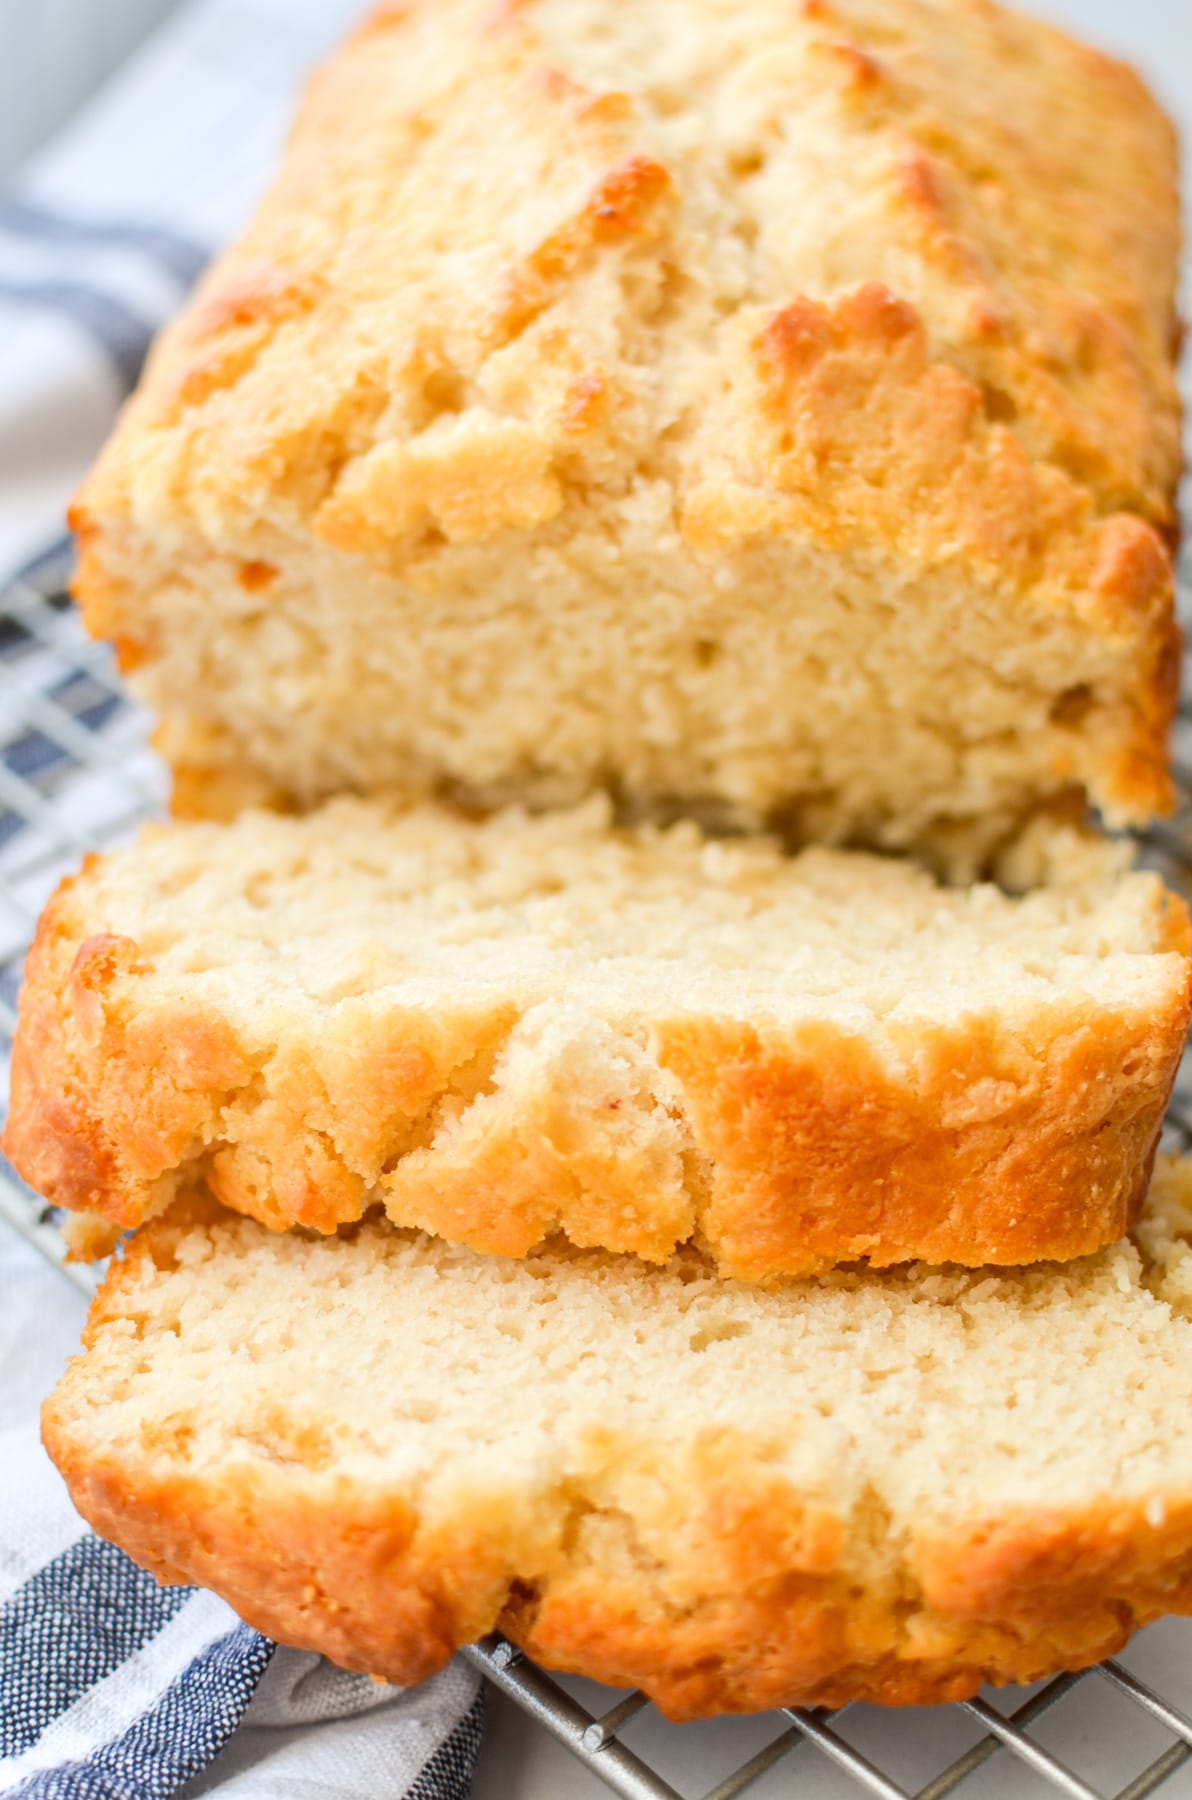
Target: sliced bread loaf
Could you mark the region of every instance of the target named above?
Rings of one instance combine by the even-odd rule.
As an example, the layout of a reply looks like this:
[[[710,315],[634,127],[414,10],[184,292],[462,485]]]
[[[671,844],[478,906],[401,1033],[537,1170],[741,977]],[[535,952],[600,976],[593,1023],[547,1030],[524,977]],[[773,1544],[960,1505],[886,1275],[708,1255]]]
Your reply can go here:
[[[95,1302],[81,1354],[45,1407],[44,1438],[84,1516],[164,1580],[206,1583],[268,1634],[403,1684],[426,1677],[461,1644],[498,1625],[543,1662],[618,1684],[640,1684],[673,1716],[866,1698],[900,1705],[963,1697],[985,1682],[1027,1681],[1103,1658],[1155,1615],[1192,1608],[1192,1165],[1163,1167],[1134,1239],[1076,1263],[1010,1271],[839,1271],[771,1292],[719,1280],[689,1251],[658,1271],[631,1259],[558,1249],[515,1263],[368,1221],[333,1238],[274,1233],[203,1202],[186,1203],[138,1233]]]
[[[301,819],[251,813],[233,824],[152,827],[136,846],[91,863],[50,904],[29,961],[16,1044],[6,1153],[50,1200],[132,1226],[201,1176],[222,1201],[279,1228],[301,1223],[328,1232],[380,1202],[393,1220],[483,1249],[521,1256],[557,1230],[576,1242],[660,1259],[694,1239],[729,1273],[758,1280],[858,1258],[1006,1263],[1081,1255],[1121,1235],[1141,1197],[1190,1012],[1187,914],[1154,875],[1131,872],[1073,835],[1052,851],[1052,881],[1019,899],[990,886],[950,891],[909,863],[820,848],[789,859],[767,840],[706,841],[694,826],[614,830],[602,803],[535,819],[513,812],[481,824],[440,808],[396,815],[377,803],[341,800]]]
[[[82,550],[77,587],[91,629],[114,638],[139,689],[160,712],[182,804],[210,810],[282,792],[306,803],[344,788],[572,802],[603,782],[637,805],[707,806],[751,825],[778,812],[802,833],[977,854],[1040,798],[1081,786],[1118,821],[1148,817],[1169,795],[1164,749],[1176,669],[1168,548],[1181,443],[1173,369],[1179,233],[1174,133],[1135,75],[1045,26],[976,0],[414,0],[382,7],[311,86],[273,194],[164,340],[74,513]]]

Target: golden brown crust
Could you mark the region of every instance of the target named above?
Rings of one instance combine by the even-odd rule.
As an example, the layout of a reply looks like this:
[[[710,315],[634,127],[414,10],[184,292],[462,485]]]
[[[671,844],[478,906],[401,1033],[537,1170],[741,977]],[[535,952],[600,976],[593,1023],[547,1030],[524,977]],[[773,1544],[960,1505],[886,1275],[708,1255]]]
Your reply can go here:
[[[57,1026],[58,1012],[56,1006],[31,1006],[24,1026],[22,1050],[12,1067],[9,1111],[4,1140],[6,1154],[27,1171],[44,1193],[71,1193],[76,1211],[94,1210],[87,1196],[97,1201],[110,1189],[117,1152],[77,1091]],[[43,914],[25,962],[25,979],[31,989],[38,980],[57,986],[63,966],[61,917],[52,904]],[[68,893],[71,880],[84,880],[90,859],[79,874],[59,887],[59,898]]]
[[[274,193],[162,344],[72,515],[81,540],[77,591],[91,630],[118,639],[168,723],[181,805],[224,808],[238,784],[307,801],[338,788],[553,794],[612,779],[636,801],[712,801],[752,820],[818,803],[832,833],[873,842],[925,842],[996,804],[997,830],[1075,782],[1117,823],[1144,819],[1170,806],[1166,751],[1175,673],[1170,559],[1181,430],[1173,368],[1179,232],[1173,131],[1134,75],[1045,27],[974,0],[835,0],[794,9],[705,0],[679,31],[695,61],[678,64],[661,8],[658,43],[604,72],[582,8],[453,0],[382,11],[313,82]],[[743,744],[736,663],[771,641],[793,684],[816,686],[807,651],[782,643],[789,595],[825,585],[904,614],[901,630],[855,646],[872,688],[927,739],[908,761],[905,796],[840,764],[796,703],[782,732],[762,701]],[[932,583],[1023,651],[1004,680],[1036,708],[1018,724],[993,695],[949,725],[900,696],[899,638],[929,630]],[[526,673],[516,708],[500,701],[506,644],[457,665],[460,621],[515,549],[525,580],[494,603],[513,616],[529,589],[542,616],[517,638]],[[721,675],[693,681],[678,732],[654,690],[656,667],[682,668],[692,637],[719,648]],[[621,610],[609,631],[606,585],[681,599],[686,631]],[[283,638],[261,627],[284,619],[304,697],[274,664]],[[349,714],[366,686],[379,728],[357,742]],[[997,651],[977,641],[954,679],[975,682]],[[757,94],[737,89],[747,50],[769,71]],[[697,115],[700,129],[676,137],[666,92]],[[394,666],[382,682],[372,657],[378,632],[391,634]],[[613,634],[626,662],[600,682]],[[203,618],[234,628],[207,640]]]
[[[76,1211],[97,1215],[125,1227],[155,1213],[174,1193],[168,1179],[161,1194],[142,1194],[135,1209],[114,1198],[120,1168],[149,1164],[163,1174],[214,1123],[218,1093],[247,1079],[249,1072],[226,1026],[204,1016],[174,1017],[168,1030],[155,1032],[143,1055],[133,1051],[143,1106],[98,1105],[94,1065],[89,1074],[79,1046],[102,1039],[108,1029],[108,996],[138,969],[138,948],[130,939],[106,933],[81,939],[71,932],[70,902],[75,884],[86,881],[90,857],[77,877],[67,878],[42,916],[25,964],[26,993],[44,993],[48,1004],[31,1004],[12,1067],[10,1108],[4,1139],[7,1150],[45,1196]],[[109,1039],[100,1063],[116,1059],[120,1046]]]
[[[1140,1626],[1161,1615],[1192,1612],[1192,1502],[1157,1533],[1136,1510],[1090,1509],[1085,1517],[997,1522],[998,1573],[974,1601],[964,1581],[969,1544],[963,1539],[940,1548],[956,1565],[958,1584],[947,1605],[927,1592],[869,1597],[842,1570],[820,1579],[795,1572],[776,1577],[756,1596],[729,1595],[677,1618],[643,1621],[640,1591],[587,1571],[525,1610],[517,1603],[500,1619],[500,1627],[540,1662],[618,1686],[642,1686],[669,1717],[683,1719],[791,1705],[838,1707],[858,1700],[890,1706],[927,1705],[969,1698],[983,1685],[1025,1684],[1065,1670],[1086,1668],[1117,1652]],[[1051,1584],[1035,1587],[1039,1539],[1045,1540],[1056,1574]],[[778,1518],[750,1514],[748,1530],[774,1534]],[[977,1526],[971,1535],[980,1540],[990,1528]]]
[[[559,1041],[538,1037],[533,1004],[461,991],[433,1009],[363,993],[328,1010],[316,1032],[305,1014],[278,1016],[268,1039],[192,985],[162,990],[151,958],[134,939],[93,930],[106,911],[89,897],[87,869],[50,902],[30,952],[16,1038],[5,1153],[49,1201],[129,1228],[161,1209],[185,1183],[204,1177],[224,1203],[279,1230],[297,1224],[328,1233],[381,1202],[393,1220],[486,1251],[521,1257],[558,1229],[577,1242],[665,1261],[679,1242],[698,1240],[727,1275],[763,1282],[863,1258],[881,1266],[916,1258],[976,1265],[1079,1257],[1123,1235],[1141,1201],[1192,1009],[1187,913],[1155,884],[1155,955],[1170,954],[1160,1001],[1122,1005],[1055,996],[934,1025],[924,1018],[874,1034],[822,1020],[782,1026],[651,1007],[643,1022],[650,1048],[590,1012]],[[516,1052],[529,1058],[529,1075],[516,1073]]]
[[[336,1475],[334,1445],[278,1411],[262,1451],[250,1443],[215,1469],[188,1455],[185,1395],[176,1414],[143,1418],[140,1448],[113,1450],[95,1437],[87,1356],[74,1363],[42,1414],[45,1442],[84,1517],[163,1580],[207,1584],[268,1635],[402,1684],[425,1679],[461,1644],[498,1627],[541,1662],[619,1686],[640,1685],[668,1715],[680,1719],[784,1705],[922,1704],[968,1697],[983,1683],[1028,1682],[1114,1654],[1134,1630],[1163,1613],[1192,1611],[1192,1494],[1167,1494],[1163,1503],[1091,1499],[1070,1507],[1014,1508],[897,1538],[875,1499],[842,1518],[780,1471],[768,1447],[733,1429],[709,1432],[682,1453],[599,1435],[562,1489],[460,1498],[445,1510],[423,1510],[399,1482]],[[93,1304],[86,1340],[93,1349],[128,1327],[121,1292],[135,1284],[138,1258],[169,1259],[171,1242],[184,1244],[188,1218],[183,1213],[140,1234]]]
[[[934,1262],[1010,1264],[1078,1257],[1118,1238],[1128,1229],[1148,1187],[1162,1115],[1188,1027],[1182,1001],[1157,1037],[1150,1017],[1054,1016],[1039,1037],[991,1019],[969,1021],[962,1029],[905,1032],[904,1051],[917,1080],[893,1077],[868,1045],[838,1032],[805,1027],[796,1046],[740,1024],[665,1034],[664,1064],[676,1072],[690,1101],[696,1139],[714,1172],[699,1228],[726,1273],[753,1280],[865,1257],[878,1266],[918,1258]]]
[[[1180,464],[1179,405],[1172,372],[1179,231],[1175,132],[1135,74],[1039,23],[971,0],[943,9],[931,0],[841,0],[780,14],[778,40],[806,54],[770,76],[787,105],[806,104],[811,87],[865,156],[876,142],[890,162],[877,180],[882,223],[904,258],[922,258],[919,293],[902,296],[908,319],[925,310],[934,336],[991,417],[1018,436],[1032,460],[1052,465],[1095,493],[1098,512],[1136,511],[1169,528]],[[211,271],[187,314],[161,346],[133,414],[146,426],[177,419],[177,402],[206,398],[185,389],[211,342],[229,348],[228,380],[265,354],[280,361],[290,346],[279,327],[375,296],[379,270],[363,245],[328,269],[325,236],[346,196],[326,189],[328,155],[359,187],[347,197],[365,213],[407,203],[376,170],[375,154],[406,180],[415,146],[449,130],[453,81],[503,105],[513,93],[534,110],[511,153],[539,154],[543,142],[587,185],[581,200],[496,287],[502,310],[482,328],[499,340],[518,311],[540,312],[562,282],[584,279],[580,259],[596,238],[639,235],[680,174],[645,152],[647,99],[610,89],[599,93],[558,66],[550,7],[522,6],[495,28],[488,0],[456,0],[453,11],[416,4],[356,35],[311,84],[278,185],[240,244]],[[419,115],[399,76],[411,53],[432,58],[438,91]],[[742,34],[765,44],[776,23],[764,8],[726,33],[721,54],[739,55]],[[956,61],[981,71],[985,104],[955,104]],[[210,443],[201,476],[231,500],[236,479]],[[691,26],[715,44],[726,23],[713,4]],[[878,283],[889,246],[876,233],[867,247]],[[505,222],[488,215],[478,222],[495,249]],[[702,81],[725,75],[710,59]]]
[[[509,1578],[510,1545],[495,1549],[478,1524],[420,1541],[416,1519],[400,1500],[376,1496],[371,1504],[303,1503],[254,1479],[217,1489],[197,1478],[156,1481],[144,1471],[77,1457],[50,1401],[44,1415],[45,1440],[79,1510],[92,1526],[164,1582],[197,1582],[218,1592],[253,1627],[282,1642],[404,1686],[429,1678],[463,1644],[498,1628],[544,1665],[616,1686],[642,1688],[667,1716],[679,1720],[797,1705],[838,1707],[856,1700],[897,1707],[968,1699],[984,1685],[1022,1684],[1093,1665],[1118,1652],[1136,1630],[1160,1616],[1192,1612],[1192,1500],[1157,1531],[1136,1509],[972,1527],[971,1538],[996,1540],[996,1578],[970,1591],[965,1574],[972,1545],[963,1538],[929,1552],[955,1563],[957,1580],[946,1604],[903,1592],[865,1597],[852,1570],[784,1567],[755,1582],[750,1593],[728,1588],[701,1602],[670,1606],[642,1580],[627,1580],[606,1569],[577,1568],[536,1585]],[[782,1509],[742,1508],[739,1538],[709,1534],[708,1550],[732,1569],[744,1547],[786,1540],[791,1524],[789,1495]]]

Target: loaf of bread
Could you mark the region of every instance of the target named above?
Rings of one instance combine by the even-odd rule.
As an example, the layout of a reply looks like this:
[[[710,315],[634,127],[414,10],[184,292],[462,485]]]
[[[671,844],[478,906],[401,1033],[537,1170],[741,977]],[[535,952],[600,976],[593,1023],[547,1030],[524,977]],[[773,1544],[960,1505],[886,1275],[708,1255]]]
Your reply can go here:
[[[138,690],[160,712],[180,809],[219,814],[252,799],[310,802],[339,789],[560,803],[606,785],[628,809],[678,809],[830,839],[922,845],[968,868],[1021,816],[1060,790],[1084,790],[1114,823],[1143,820],[1168,803],[1164,750],[1176,670],[1168,543],[1181,452],[1173,367],[1178,224],[1172,131],[1134,75],[1046,27],[977,0],[413,0],[383,6],[311,86],[274,191],[162,343],[73,514],[82,552],[77,588],[91,630],[114,639]]]
[[[1012,1271],[840,1271],[773,1292],[717,1280],[691,1251],[659,1271],[629,1259],[558,1249],[515,1263],[366,1221],[334,1238],[272,1234],[245,1218],[189,1201],[138,1233],[94,1304],[82,1353],[45,1407],[44,1437],[83,1516],[162,1579],[208,1584],[269,1635],[403,1684],[428,1676],[459,1646],[498,1625],[540,1661],[616,1684],[639,1684],[672,1716],[866,1699],[904,1705],[968,1696],[984,1681],[1023,1682],[1102,1659],[1157,1614],[1192,1610],[1192,1166],[1163,1167],[1135,1238],[1084,1261]]]
[[[300,818],[250,812],[235,822],[152,826],[137,845],[92,862],[50,903],[29,960],[15,1048],[7,1155],[49,1200],[133,1226],[202,1177],[222,1201],[271,1225],[331,1230],[382,1203],[392,1220],[490,1251],[520,1256],[560,1229],[574,1242],[662,1260],[693,1238],[730,1274],[761,1280],[857,1258],[1005,1263],[1082,1255],[1121,1235],[1141,1199],[1190,1012],[1187,911],[1154,875],[1123,868],[1114,853],[1067,833],[1049,845],[1051,882],[1019,899],[988,885],[951,891],[909,862],[819,847],[790,859],[766,839],[707,841],[693,824],[616,830],[601,800],[567,813],[473,821],[440,807],[395,814],[378,801],[342,799]]]

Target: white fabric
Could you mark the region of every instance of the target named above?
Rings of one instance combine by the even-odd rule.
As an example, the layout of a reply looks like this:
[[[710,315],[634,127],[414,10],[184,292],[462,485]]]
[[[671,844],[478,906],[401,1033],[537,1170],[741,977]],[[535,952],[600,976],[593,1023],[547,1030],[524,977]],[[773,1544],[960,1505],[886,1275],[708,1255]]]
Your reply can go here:
[[[85,1530],[67,1497],[62,1482],[39,1446],[38,1419],[40,1403],[77,1347],[86,1308],[84,1299],[56,1271],[6,1227],[0,1227],[0,1604],[10,1595],[34,1568],[41,1567]]]
[[[333,1669],[317,1657],[279,1651],[266,1673],[236,1734],[208,1771],[182,1790],[183,1800],[213,1795],[214,1800],[366,1800],[402,1794],[474,1701],[477,1676],[458,1659],[433,1680],[403,1694]],[[367,1768],[369,1786],[361,1785],[361,1772]]]
[[[362,0],[190,0],[29,169],[16,186],[17,196],[75,220],[126,221],[162,228],[205,251],[215,247],[239,226],[275,161],[301,78],[362,11]],[[67,317],[6,299],[0,291],[0,574],[10,572],[62,531],[65,502],[103,442],[123,386],[89,337]],[[150,257],[117,245],[101,255],[67,238],[53,244],[5,231],[0,210],[0,279],[78,281],[98,281],[152,326],[175,309],[183,291]]]

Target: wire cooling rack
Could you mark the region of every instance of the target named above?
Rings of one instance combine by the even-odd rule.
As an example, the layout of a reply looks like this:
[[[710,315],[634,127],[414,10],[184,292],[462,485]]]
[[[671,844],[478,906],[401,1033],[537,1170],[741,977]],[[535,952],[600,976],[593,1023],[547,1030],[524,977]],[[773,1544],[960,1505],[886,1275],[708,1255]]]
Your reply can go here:
[[[960,1705],[895,1714],[857,1705],[834,1714],[793,1709],[712,1726],[668,1726],[639,1692],[623,1695],[549,1677],[501,1637],[490,1638],[464,1652],[491,1683],[578,1758],[594,1776],[627,1800],[728,1800],[747,1791],[761,1800],[782,1794],[829,1800],[863,1791],[890,1800],[942,1800],[964,1785],[967,1797],[1059,1792],[1074,1800],[1140,1800],[1165,1783],[1192,1797],[1192,1646],[1192,1620],[1153,1626],[1117,1661],[1028,1690],[1009,1690]],[[40,909],[56,881],[86,853],[118,844],[165,801],[163,774],[148,748],[148,717],[123,694],[107,648],[89,643],[62,589],[66,552],[44,564],[36,580],[19,584],[0,597],[0,1093],[5,1092],[21,960]],[[1175,817],[1144,839],[1144,853],[1183,892],[1192,893],[1192,709],[1189,705],[1178,722],[1174,752],[1184,801]],[[66,1265],[53,1214],[0,1161],[0,1215],[86,1291],[95,1284],[91,1268]],[[1187,1059],[1167,1121],[1171,1146],[1192,1150],[1192,1072]]]

